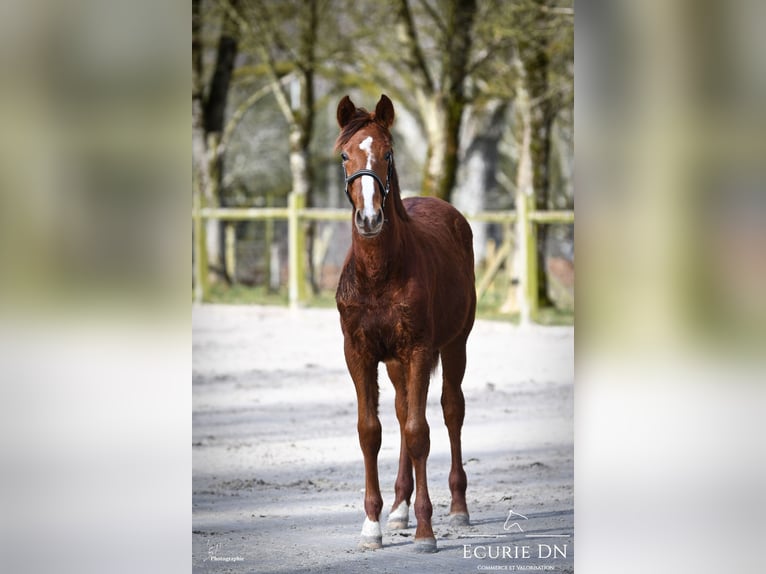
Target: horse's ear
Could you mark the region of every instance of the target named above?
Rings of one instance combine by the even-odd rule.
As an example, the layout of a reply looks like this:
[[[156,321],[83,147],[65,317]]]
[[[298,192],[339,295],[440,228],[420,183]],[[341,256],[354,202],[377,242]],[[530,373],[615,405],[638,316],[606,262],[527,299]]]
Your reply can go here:
[[[351,100],[347,94],[341,100],[338,105],[336,115],[338,124],[342,129],[350,121],[356,109],[355,104]]]
[[[392,101],[384,94],[382,94],[376,106],[375,113],[375,119],[388,129],[390,128],[394,121],[395,113]]]

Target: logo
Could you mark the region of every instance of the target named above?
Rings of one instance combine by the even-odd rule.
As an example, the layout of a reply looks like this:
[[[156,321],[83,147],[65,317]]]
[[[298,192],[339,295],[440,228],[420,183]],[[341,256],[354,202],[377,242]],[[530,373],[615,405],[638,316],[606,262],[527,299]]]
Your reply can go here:
[[[529,520],[526,516],[515,512],[511,509],[510,509],[506,520],[503,527],[504,531],[510,531],[515,528],[517,532],[524,532],[523,528],[520,526],[519,522],[513,522],[514,517],[518,517],[524,520]]]
[[[466,538],[499,539],[496,543],[463,544],[463,558],[480,560],[477,570],[498,570],[513,571],[536,570],[556,570],[554,564],[545,561],[570,559],[571,533],[551,531],[545,521],[546,513],[536,516],[527,516],[510,508],[503,524],[503,533],[493,534],[468,534],[461,536]],[[492,561],[490,566],[486,561]]]

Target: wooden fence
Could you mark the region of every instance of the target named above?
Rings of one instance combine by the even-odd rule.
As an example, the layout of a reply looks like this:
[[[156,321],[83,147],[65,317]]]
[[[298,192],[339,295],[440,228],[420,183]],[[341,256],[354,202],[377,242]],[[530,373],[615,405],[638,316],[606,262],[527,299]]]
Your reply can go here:
[[[286,220],[288,225],[288,289],[290,305],[296,307],[304,305],[309,298],[305,273],[306,269],[305,260],[306,255],[304,221],[350,221],[350,209],[305,208],[305,196],[292,193],[288,195],[288,207],[244,208],[214,208],[201,206],[199,194],[194,194],[192,214],[194,234],[194,302],[201,303],[208,299],[208,273],[205,244],[204,219],[218,219],[226,221]],[[519,242],[517,253],[520,258],[519,303],[522,324],[536,320],[538,312],[538,274],[537,265],[536,226],[546,224],[568,224],[574,222],[574,212],[565,210],[553,211],[535,211],[532,198],[519,203],[516,211],[489,211],[465,215],[470,221],[516,225],[516,237]],[[506,240],[481,277],[477,277],[477,292],[481,295],[512,248],[511,242]]]

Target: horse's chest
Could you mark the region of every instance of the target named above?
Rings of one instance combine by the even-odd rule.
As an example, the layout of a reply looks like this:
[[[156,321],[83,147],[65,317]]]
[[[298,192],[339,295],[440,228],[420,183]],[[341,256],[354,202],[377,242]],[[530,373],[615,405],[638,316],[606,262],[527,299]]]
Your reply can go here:
[[[411,343],[414,331],[408,311],[408,307],[385,300],[367,301],[365,305],[351,305],[341,310],[341,316],[346,336],[350,338],[350,342],[354,347],[377,356],[381,360],[399,354],[400,350]]]

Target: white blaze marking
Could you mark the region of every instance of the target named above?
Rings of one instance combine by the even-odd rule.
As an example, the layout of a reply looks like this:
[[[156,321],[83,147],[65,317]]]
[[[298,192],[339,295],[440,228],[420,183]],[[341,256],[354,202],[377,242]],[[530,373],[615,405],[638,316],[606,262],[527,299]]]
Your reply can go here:
[[[376,215],[374,209],[373,200],[375,189],[375,180],[370,176],[361,176],[361,181],[363,197],[363,215],[371,219]],[[359,144],[359,149],[365,151],[367,155],[367,160],[366,169],[372,169],[372,149],[373,137],[369,136]]]
[[[361,535],[367,537],[382,537],[382,531],[379,522],[375,521],[371,521],[368,517],[366,517],[362,528]]]
[[[397,521],[407,522],[408,520],[409,506],[406,501],[402,501],[389,515],[388,520],[389,522],[394,521],[399,522]]]

